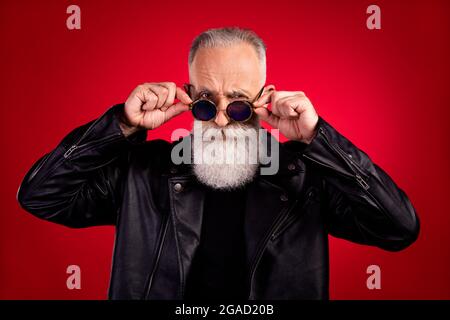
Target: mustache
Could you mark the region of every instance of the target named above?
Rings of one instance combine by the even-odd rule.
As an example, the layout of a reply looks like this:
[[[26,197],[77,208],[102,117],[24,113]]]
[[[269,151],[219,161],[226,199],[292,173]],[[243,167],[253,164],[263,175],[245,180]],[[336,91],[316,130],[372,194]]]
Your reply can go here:
[[[245,123],[231,123],[224,127],[219,126],[214,123],[201,123],[201,132],[203,140],[209,141],[218,140],[225,140],[245,137],[256,132],[260,129],[259,121],[250,121]],[[194,120],[197,122],[202,122],[198,120]]]
[[[222,128],[210,127],[202,130],[202,135],[203,139],[207,141],[218,140],[226,140],[244,137],[250,134],[255,132],[256,128],[250,127],[244,127]]]

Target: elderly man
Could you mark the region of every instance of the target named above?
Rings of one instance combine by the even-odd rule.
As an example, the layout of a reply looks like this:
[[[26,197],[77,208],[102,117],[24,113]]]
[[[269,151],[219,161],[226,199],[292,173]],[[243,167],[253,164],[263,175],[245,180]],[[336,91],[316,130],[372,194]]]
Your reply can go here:
[[[328,299],[328,234],[355,242],[393,251],[401,250],[415,241],[419,231],[419,223],[414,209],[404,192],[366,155],[319,116],[303,92],[278,91],[273,85],[266,85],[265,44],[253,31],[236,28],[209,29],[194,40],[189,55],[189,84],[183,90],[170,82],[156,82],[139,85],[123,104],[114,106],[96,120],[74,130],[53,150],[34,165],[24,179],[18,193],[18,200],[23,208],[40,218],[74,228],[101,225],[116,225],[116,239],[109,295],[110,299]],[[194,128],[190,134],[172,143],[160,140],[146,141],[147,134],[176,116],[191,109],[194,116]],[[270,154],[270,164],[277,163],[272,174],[261,174],[266,164],[249,160],[254,152]],[[260,129],[259,120],[267,122],[291,141],[280,144],[266,131]],[[259,139],[267,135],[266,143],[228,143],[255,131]],[[235,161],[217,161],[218,150],[226,145],[223,154]],[[176,147],[186,161],[176,159]],[[189,161],[196,158],[209,161]]]

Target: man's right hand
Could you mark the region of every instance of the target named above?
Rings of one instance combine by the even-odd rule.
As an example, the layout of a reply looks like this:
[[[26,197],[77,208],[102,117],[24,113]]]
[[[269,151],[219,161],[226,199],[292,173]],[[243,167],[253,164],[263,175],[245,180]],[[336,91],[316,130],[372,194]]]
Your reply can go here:
[[[126,101],[124,110],[120,117],[120,127],[125,136],[129,136],[139,130],[146,129],[155,129],[182,112],[189,110],[189,105],[192,101],[188,94],[172,82],[163,82],[159,83],[144,83],[135,88]],[[174,103],[176,98],[180,102]]]

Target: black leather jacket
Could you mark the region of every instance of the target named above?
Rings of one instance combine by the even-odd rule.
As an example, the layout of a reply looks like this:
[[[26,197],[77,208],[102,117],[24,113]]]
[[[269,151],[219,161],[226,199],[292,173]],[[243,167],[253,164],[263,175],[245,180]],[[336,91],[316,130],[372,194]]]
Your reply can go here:
[[[98,119],[74,130],[52,151],[35,163],[23,180],[17,196],[22,207],[37,217],[70,227],[78,228],[99,225],[116,225],[115,247],[109,293],[110,299],[183,299],[185,283],[200,237],[204,191],[187,164],[173,165],[170,155],[174,144],[162,140],[146,141],[146,132],[142,131],[126,139],[119,128],[116,112],[123,108],[122,104],[112,107]],[[373,245],[389,251],[401,250],[415,241],[419,231],[419,222],[412,204],[402,190],[365,154],[320,117],[315,138],[309,145],[298,142],[280,143],[280,167],[277,174],[270,176],[258,176],[249,184],[245,221],[245,239],[247,256],[249,299],[328,299],[328,234],[362,244]]]

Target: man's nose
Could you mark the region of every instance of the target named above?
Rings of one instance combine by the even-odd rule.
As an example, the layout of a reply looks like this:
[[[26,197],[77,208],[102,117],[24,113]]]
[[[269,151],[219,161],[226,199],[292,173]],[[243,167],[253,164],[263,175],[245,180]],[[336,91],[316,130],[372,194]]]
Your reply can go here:
[[[227,101],[224,100],[226,99],[221,99],[220,103],[217,106],[217,113],[216,117],[214,121],[218,127],[224,127],[230,122],[226,114]]]

